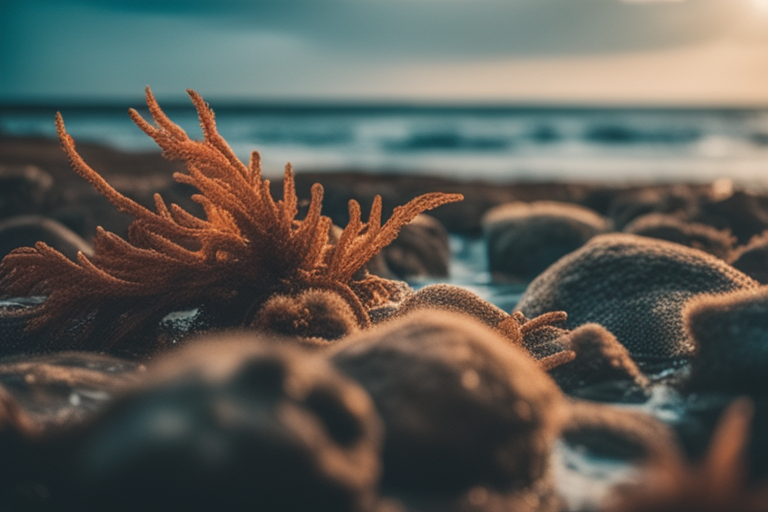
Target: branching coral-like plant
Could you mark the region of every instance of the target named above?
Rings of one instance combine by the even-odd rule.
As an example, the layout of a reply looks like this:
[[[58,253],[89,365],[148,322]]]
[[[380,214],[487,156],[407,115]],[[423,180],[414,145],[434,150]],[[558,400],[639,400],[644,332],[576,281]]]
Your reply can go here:
[[[175,181],[195,186],[200,193],[191,197],[205,209],[205,219],[197,218],[177,205],[167,205],[158,193],[154,196],[156,211],[152,211],[119,193],[80,157],[59,113],[55,121],[59,137],[74,169],[118,209],[134,217],[126,240],[99,227],[94,239],[94,256],[79,254],[75,263],[43,243],[13,251],[0,263],[0,288],[8,295],[42,295],[47,297],[28,322],[28,330],[37,332],[51,347],[120,351],[139,330],[149,328],[172,311],[213,303],[242,325],[267,298],[277,293],[289,296],[310,289],[331,290],[349,304],[360,327],[370,325],[368,310],[388,301],[398,287],[395,282],[359,273],[365,263],[396,237],[400,228],[422,212],[463,198],[459,194],[427,193],[395,209],[390,219],[382,225],[382,201],[376,196],[367,222],[362,222],[360,205],[352,199],[349,204],[350,221],[334,245],[329,238],[331,219],[321,214],[323,186],[314,184],[306,217],[297,220],[298,202],[291,166],[286,165],[282,200],[272,198],[269,181],[262,178],[259,152],[253,152],[248,166],[241,162],[217,131],[213,111],[195,91],[187,90],[199,115],[204,140],[193,140],[166,116],[147,87],[145,95],[154,126],[132,108],[129,113],[133,121],[160,146],[167,158],[185,163],[187,173],[174,173]],[[55,345],[65,333],[75,340],[69,348]]]

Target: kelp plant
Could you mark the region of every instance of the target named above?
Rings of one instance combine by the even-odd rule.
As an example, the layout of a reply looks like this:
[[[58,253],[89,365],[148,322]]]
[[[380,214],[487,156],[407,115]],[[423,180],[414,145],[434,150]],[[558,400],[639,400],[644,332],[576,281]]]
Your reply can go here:
[[[369,311],[391,300],[401,289],[401,284],[361,272],[365,264],[396,237],[400,228],[422,212],[463,198],[458,194],[429,193],[396,208],[388,221],[381,225],[382,203],[380,195],[374,199],[367,222],[362,222],[360,205],[352,199],[349,203],[349,222],[336,242],[330,239],[331,218],[321,215],[323,187],[314,183],[306,217],[298,220],[298,204],[291,164],[286,164],[282,200],[272,198],[269,180],[262,178],[259,152],[253,152],[248,166],[241,162],[217,131],[213,111],[195,91],[187,91],[197,111],[205,139],[193,140],[165,115],[148,87],[145,95],[154,126],[131,108],[129,117],[162,148],[165,157],[185,163],[187,173],[174,173],[176,182],[192,185],[200,192],[191,197],[205,209],[205,219],[196,217],[175,204],[167,205],[158,193],[154,195],[155,212],[119,193],[80,157],[59,113],[55,119],[59,138],[74,170],[121,211],[133,216],[126,240],[99,227],[93,241],[94,253],[90,259],[80,252],[75,262],[43,243],[14,250],[0,263],[0,288],[6,296],[42,295],[47,299],[30,314],[26,326],[35,351],[81,349],[144,355],[163,348],[149,333],[171,312],[208,305],[226,316],[229,325],[249,325],[263,303],[273,296],[296,296],[309,290],[318,290],[339,297],[349,308],[359,328],[370,326]]]

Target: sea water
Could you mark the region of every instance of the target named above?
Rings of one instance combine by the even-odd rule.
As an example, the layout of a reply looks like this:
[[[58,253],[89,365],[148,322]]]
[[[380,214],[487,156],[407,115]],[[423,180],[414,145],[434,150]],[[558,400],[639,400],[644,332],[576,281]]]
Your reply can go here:
[[[297,170],[356,170],[364,172],[417,173],[464,179],[549,181],[674,182],[707,182],[726,177],[741,185],[763,187],[768,179],[768,109],[617,109],[506,107],[335,106],[322,105],[286,106],[211,105],[216,110],[219,130],[241,159],[247,160],[252,150],[260,150],[267,175],[278,175],[289,160]],[[157,151],[155,144],[129,120],[125,108],[87,108],[61,108],[69,132],[79,141],[99,142],[127,151]],[[0,109],[0,134],[55,136],[52,108],[4,107]],[[193,109],[170,106],[165,112],[195,138],[201,135]]]

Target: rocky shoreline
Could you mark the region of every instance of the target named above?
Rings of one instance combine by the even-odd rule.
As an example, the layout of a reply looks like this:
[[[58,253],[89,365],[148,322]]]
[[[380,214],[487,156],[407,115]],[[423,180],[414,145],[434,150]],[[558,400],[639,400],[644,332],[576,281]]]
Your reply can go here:
[[[155,154],[130,154],[81,143],[76,150],[114,189],[97,191],[74,172],[56,140],[4,137],[0,137],[0,247],[5,255],[43,239],[60,257],[41,247],[11,254],[0,269],[0,507],[12,510],[163,510],[181,505],[185,509],[342,510],[365,512],[572,510],[557,492],[550,460],[556,442],[566,442],[648,470],[641,484],[618,491],[611,502],[589,504],[604,511],[691,510],[765,510],[767,488],[754,485],[768,474],[768,445],[759,434],[768,426],[767,342],[768,197],[720,181],[710,185],[613,186],[604,184],[528,183],[502,184],[419,176],[300,172],[295,175],[295,212],[290,211],[294,177],[259,193],[258,176],[246,175],[260,201],[285,198],[271,204],[288,231],[307,224],[307,247],[319,246],[317,270],[305,266],[304,256],[274,252],[261,271],[266,282],[294,260],[298,270],[253,293],[236,288],[242,275],[227,276],[236,292],[216,290],[222,279],[205,281],[210,291],[142,315],[162,295],[89,295],[87,280],[58,279],[71,270],[105,287],[134,286],[157,269],[103,256],[122,243],[96,230],[98,225],[131,242],[124,253],[174,267],[220,239],[206,233],[200,248],[190,241],[194,229],[220,233],[236,224],[238,236],[249,227],[230,186],[213,187],[233,177],[179,151],[193,177],[175,183],[171,175],[186,169]],[[530,283],[516,311],[503,311],[467,290],[445,283],[412,290],[401,278],[447,276],[448,232],[486,239],[491,273],[501,282]],[[463,201],[444,204],[406,225],[378,256],[362,256],[380,228],[364,212],[379,212],[383,220],[403,213],[395,208],[434,191],[465,196]],[[668,424],[622,406],[648,402],[659,385],[675,391],[686,403],[682,417]],[[238,246],[228,241],[177,278],[190,280],[225,267],[250,239],[244,235]],[[82,291],[83,307],[52,326],[45,306],[64,292],[58,282]],[[202,220],[205,212],[190,196],[198,190],[208,197],[209,226],[157,205],[154,194]],[[116,211],[114,203],[132,206],[130,201],[159,212],[128,228],[139,217]],[[33,280],[45,265],[30,258],[54,258],[59,266]],[[316,182],[323,184],[322,212],[328,223],[318,217]],[[333,254],[350,246],[346,261]]]

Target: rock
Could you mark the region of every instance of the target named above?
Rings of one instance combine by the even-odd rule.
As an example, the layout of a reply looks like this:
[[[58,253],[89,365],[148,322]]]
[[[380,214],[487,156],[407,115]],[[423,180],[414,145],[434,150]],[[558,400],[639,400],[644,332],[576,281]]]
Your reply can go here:
[[[260,308],[251,324],[252,328],[262,331],[284,336],[292,336],[324,342],[337,340],[359,330],[356,319],[350,305],[337,294],[327,290],[310,289],[296,296],[276,295],[267,300]]]
[[[432,277],[448,277],[450,253],[448,234],[442,224],[434,217],[424,214],[420,214],[410,223],[402,227],[396,239],[389,245],[382,250],[383,260],[387,267],[396,278],[402,279]]]
[[[651,213],[635,219],[624,228],[624,232],[632,234],[665,240],[704,251],[726,261],[730,260],[736,238],[731,235],[729,230],[719,230],[707,225],[693,222],[688,222],[674,215],[655,213]]]
[[[682,186],[666,187],[661,186],[657,187],[646,187],[638,189],[631,189],[617,193],[609,205],[607,215],[613,222],[616,229],[622,229],[630,222],[640,216],[651,213],[677,214],[686,216],[695,211],[697,197],[689,188]]]
[[[528,282],[552,264],[563,256],[577,249],[597,234],[607,231],[609,227],[605,218],[587,208],[572,204],[547,201],[539,201],[531,203],[509,203],[490,210],[483,218],[483,230],[487,245],[489,268],[493,275],[504,280]]]
[[[555,510],[557,505],[549,487],[549,453],[560,426],[562,396],[556,386],[529,356],[471,317],[435,310],[422,310],[350,338],[333,349],[331,359],[338,368],[358,381],[371,395],[383,419],[386,435],[383,453],[384,472],[382,486],[398,497],[440,497],[443,510],[457,510],[473,489],[495,503],[502,499],[506,506],[497,510]]]
[[[0,223],[0,259],[15,249],[21,247],[32,247],[38,242],[43,242],[57,250],[72,260],[76,260],[78,251],[90,256],[93,251],[92,247],[78,235],[62,224],[52,219],[34,215],[13,217]]]
[[[402,317],[419,310],[440,310],[470,316],[504,336],[509,343],[522,346],[534,358],[538,360],[568,349],[559,340],[568,332],[557,326],[562,318],[556,317],[551,321],[528,323],[532,320],[518,314],[514,319],[504,311],[470,291],[455,285],[441,284],[433,284],[421,289],[404,299],[392,316]],[[509,324],[510,320],[515,323],[512,328]]]
[[[30,488],[29,481],[46,492],[45,504],[57,510],[253,510],[372,511],[376,503],[381,431],[375,410],[365,391],[323,361],[285,343],[256,338],[251,334],[215,336],[150,364],[145,382],[123,395],[95,419],[74,429],[31,442],[21,460],[12,461],[14,489]],[[13,498],[29,506],[31,498],[17,495]],[[8,468],[9,460],[0,461],[0,468]]]
[[[756,290],[747,290],[719,296],[705,296],[694,298],[687,304],[684,312],[686,326],[696,346],[696,357],[693,361],[689,386],[694,389],[735,394],[744,394],[768,398],[768,289],[762,287]]]
[[[30,357],[17,357],[0,359],[0,387],[4,387],[27,417],[34,422],[37,431],[54,431],[63,427],[78,424],[105,408],[116,394],[128,387],[137,383],[145,368],[140,363],[93,353],[64,352],[50,355]]]
[[[33,165],[0,165],[0,220],[19,215],[39,214],[45,211],[50,205],[54,180],[50,174]]]
[[[528,317],[562,309],[568,313],[566,328],[572,329],[587,323],[598,323],[608,329],[629,351],[633,358],[656,363],[693,356],[695,348],[684,329],[682,311],[684,304],[692,297],[703,294],[718,294],[757,288],[756,282],[719,259],[700,251],[669,242],[625,234],[608,234],[595,237],[582,248],[566,256],[550,267],[530,284],[518,304],[518,309]]]
[[[600,398],[605,401],[623,401],[627,392],[633,389],[645,398],[642,390],[650,384],[630,356],[628,351],[607,329],[597,324],[584,324],[565,336],[563,342],[576,353],[576,358],[571,362],[551,370],[550,374],[563,390],[572,393],[587,387],[590,399]]]
[[[731,257],[731,265],[743,272],[762,284],[768,284],[768,230],[761,234],[754,236],[747,244],[736,248]]]
[[[726,196],[710,197],[704,196],[698,206],[698,213],[690,217],[691,221],[707,224],[719,229],[729,229],[737,239],[740,244],[744,244],[754,236],[768,230],[768,198],[746,191],[738,191]]]

